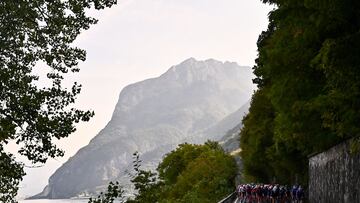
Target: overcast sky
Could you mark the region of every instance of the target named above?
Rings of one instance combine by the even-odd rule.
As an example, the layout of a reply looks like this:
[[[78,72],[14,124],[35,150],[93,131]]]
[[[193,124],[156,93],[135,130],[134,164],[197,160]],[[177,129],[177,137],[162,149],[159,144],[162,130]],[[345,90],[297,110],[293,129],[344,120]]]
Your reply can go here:
[[[110,119],[121,89],[126,85],[152,77],[157,77],[173,65],[178,64],[184,60],[191,57],[201,60],[212,58],[223,61],[232,61],[242,65],[252,66],[257,55],[256,48],[256,43],[258,36],[267,26],[267,15],[271,8],[267,5],[262,4],[259,0],[118,0],[118,5],[110,9],[92,14],[99,19],[99,23],[80,35],[75,44],[87,51],[87,61],[80,65],[81,70],[74,79],[80,82],[83,86],[82,92],[78,99],[77,105],[83,109],[91,109],[95,111],[95,116],[90,122],[78,125],[78,131],[59,143],[66,152],[65,156],[56,160],[51,160],[43,167],[34,169],[26,168],[28,174],[21,185],[20,195],[32,195],[42,190],[47,183],[49,176],[71,156],[88,143],[106,124]]]

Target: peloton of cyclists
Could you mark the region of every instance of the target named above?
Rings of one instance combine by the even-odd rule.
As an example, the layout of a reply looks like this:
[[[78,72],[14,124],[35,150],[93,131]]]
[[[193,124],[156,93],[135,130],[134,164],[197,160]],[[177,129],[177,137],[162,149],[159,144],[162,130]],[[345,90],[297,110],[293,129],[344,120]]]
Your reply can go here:
[[[303,203],[305,195],[303,188],[299,185],[295,185],[292,187],[276,184],[241,184],[236,187],[237,197],[237,202],[244,203]]]

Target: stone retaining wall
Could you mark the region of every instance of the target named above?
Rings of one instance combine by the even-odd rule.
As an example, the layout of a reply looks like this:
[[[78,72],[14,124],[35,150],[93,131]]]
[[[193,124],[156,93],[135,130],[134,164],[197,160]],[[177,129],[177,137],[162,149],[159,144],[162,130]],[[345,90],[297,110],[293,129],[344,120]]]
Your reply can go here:
[[[360,153],[350,153],[350,147],[351,139],[324,152],[311,157],[309,160],[309,203],[360,203]]]

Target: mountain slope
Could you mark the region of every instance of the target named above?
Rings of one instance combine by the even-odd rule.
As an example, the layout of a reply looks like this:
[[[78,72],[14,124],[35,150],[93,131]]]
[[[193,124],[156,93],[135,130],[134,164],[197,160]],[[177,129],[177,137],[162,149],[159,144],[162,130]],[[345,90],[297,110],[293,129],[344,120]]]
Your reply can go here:
[[[224,121],[220,122],[220,126],[222,122],[223,123],[226,123],[226,126],[229,126],[229,124],[234,124],[230,127],[226,128],[227,130],[225,134],[223,134],[223,137],[219,139],[219,142],[222,146],[225,151],[229,153],[239,150],[239,138],[240,131],[243,126],[242,121],[243,117],[249,112],[250,104],[250,100],[247,102],[238,110],[224,119]]]
[[[208,139],[220,139],[219,135],[224,135],[228,129],[219,127],[219,122],[237,110],[248,101],[255,87],[251,82],[252,74],[251,67],[241,67],[234,63],[227,62],[223,63],[212,59],[200,61],[191,58],[178,65],[172,67],[165,73],[159,77],[150,79],[127,86],[121,92],[110,122],[91,141],[88,145],[81,149],[55,172],[49,179],[49,183],[42,193],[34,196],[33,198],[68,198],[76,196],[82,192],[93,193],[100,189],[110,181],[116,179],[126,179],[123,171],[129,167],[132,153],[138,151],[142,154],[143,164],[149,167],[154,167],[164,154],[170,151],[178,144],[184,142],[202,142]],[[221,126],[234,127],[241,119],[240,117],[237,123],[232,118],[230,123],[224,122]]]

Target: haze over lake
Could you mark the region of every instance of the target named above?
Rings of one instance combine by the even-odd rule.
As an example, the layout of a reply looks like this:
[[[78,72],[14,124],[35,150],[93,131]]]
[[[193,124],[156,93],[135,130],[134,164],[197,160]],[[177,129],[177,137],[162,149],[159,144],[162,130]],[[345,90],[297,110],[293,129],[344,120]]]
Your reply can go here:
[[[85,203],[89,201],[87,200],[80,200],[64,199],[53,200],[47,199],[43,199],[39,200],[20,200],[19,203]]]

